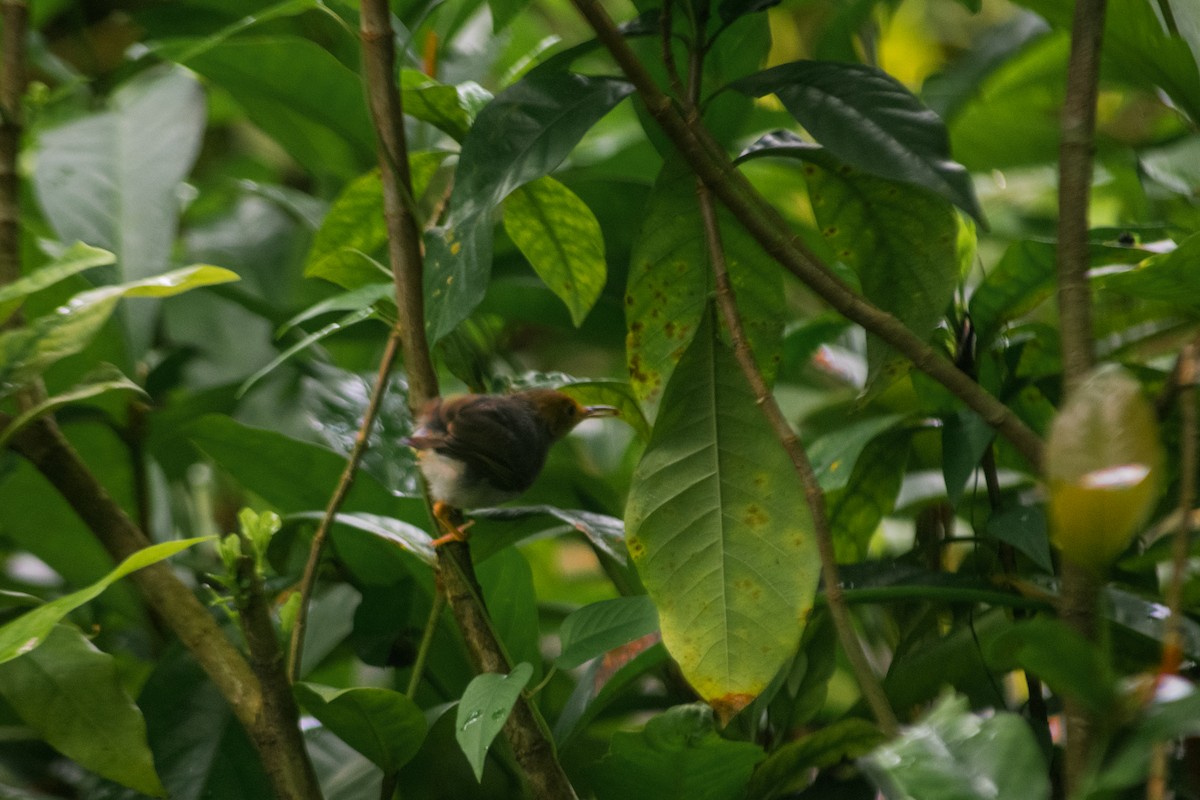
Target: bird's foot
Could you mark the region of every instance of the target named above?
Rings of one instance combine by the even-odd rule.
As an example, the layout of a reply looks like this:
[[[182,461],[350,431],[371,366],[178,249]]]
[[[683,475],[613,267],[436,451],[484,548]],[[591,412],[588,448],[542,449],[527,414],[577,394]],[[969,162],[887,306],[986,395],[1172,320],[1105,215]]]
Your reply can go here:
[[[473,520],[463,521],[461,514],[457,509],[441,501],[435,501],[433,507],[433,515],[440,525],[447,533],[434,539],[431,543],[435,549],[451,541],[458,541],[465,542],[468,538],[468,529],[475,524]]]

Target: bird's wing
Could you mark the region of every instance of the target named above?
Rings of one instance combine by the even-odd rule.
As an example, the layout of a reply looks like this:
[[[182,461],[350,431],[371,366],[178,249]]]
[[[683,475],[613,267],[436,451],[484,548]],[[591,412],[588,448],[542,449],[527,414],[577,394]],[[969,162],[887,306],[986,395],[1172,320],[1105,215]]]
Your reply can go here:
[[[538,433],[532,429],[533,423],[526,415],[515,413],[503,404],[492,402],[490,398],[481,398],[473,402],[464,404],[454,409],[447,409],[446,424],[448,434],[443,445],[438,448],[487,472],[492,483],[505,490],[520,491],[526,489],[540,469],[545,456],[545,446],[539,446]]]

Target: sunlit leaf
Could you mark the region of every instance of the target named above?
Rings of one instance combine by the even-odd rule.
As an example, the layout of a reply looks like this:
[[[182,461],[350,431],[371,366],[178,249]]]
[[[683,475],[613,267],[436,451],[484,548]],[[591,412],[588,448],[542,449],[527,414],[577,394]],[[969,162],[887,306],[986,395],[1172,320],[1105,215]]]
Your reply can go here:
[[[663,640],[691,685],[727,719],[759,695],[797,647],[816,587],[818,564],[810,514],[789,459],[762,415],[730,351],[720,343],[707,316],[668,384],[650,442],[634,475],[626,510],[627,544],[642,579],[659,612]]]
[[[80,293],[51,314],[32,321],[25,327],[0,333],[0,396],[35,379],[53,363],[79,352],[91,342],[113,312],[118,301],[124,297],[168,297],[197,288],[238,280],[237,274],[218,267],[198,265],[123,284],[98,288]]]
[[[0,288],[0,324],[8,319],[28,295],[35,293],[80,272],[94,267],[112,264],[116,259],[115,255],[109,251],[77,242],[56,256],[50,263],[39,268],[34,272]]]
[[[0,665],[34,650],[44,641],[56,624],[74,610],[97,597],[114,582],[135,571],[159,562],[198,543],[213,540],[211,536],[165,542],[147,547],[130,556],[103,578],[90,586],[46,603],[24,614],[0,628]]]
[[[600,295],[606,280],[606,268],[603,239],[599,223],[586,204],[565,186],[549,177],[542,177],[515,190],[504,200],[504,227],[509,236],[526,257],[546,285],[566,304],[577,327],[581,324]]]
[[[123,375],[117,368],[107,364],[101,364],[79,383],[67,390],[51,397],[41,400],[34,405],[24,410],[10,421],[8,425],[0,430],[0,450],[4,449],[11,437],[31,421],[66,405],[95,397],[111,391],[128,391],[148,397],[143,389]]]

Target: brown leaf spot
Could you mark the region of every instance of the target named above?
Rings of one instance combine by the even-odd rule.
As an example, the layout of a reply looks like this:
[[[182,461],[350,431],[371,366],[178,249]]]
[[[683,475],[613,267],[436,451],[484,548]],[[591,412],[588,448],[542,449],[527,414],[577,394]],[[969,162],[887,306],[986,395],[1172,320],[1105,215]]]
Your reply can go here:
[[[769,523],[770,519],[769,515],[758,505],[752,503],[746,507],[743,520],[750,528],[757,529],[764,527]]]
[[[754,700],[756,696],[745,693],[730,693],[718,698],[713,698],[708,701],[716,714],[723,728],[735,715]]]

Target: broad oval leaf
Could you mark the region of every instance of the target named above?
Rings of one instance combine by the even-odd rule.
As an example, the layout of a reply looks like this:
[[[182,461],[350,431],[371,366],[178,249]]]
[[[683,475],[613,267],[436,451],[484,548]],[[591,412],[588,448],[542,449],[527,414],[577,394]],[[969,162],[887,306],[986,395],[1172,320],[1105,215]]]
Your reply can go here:
[[[387,774],[394,773],[415,756],[424,740],[427,727],[423,712],[412,700],[397,691],[376,687],[356,687],[341,689],[301,681],[294,686],[295,694],[302,705],[336,735],[383,770]]]
[[[546,176],[518,188],[504,200],[504,227],[509,236],[526,257],[541,279],[569,308],[575,327],[581,325],[603,289],[606,281],[606,267],[603,238],[599,223],[586,204],[566,186]]]
[[[103,578],[87,587],[49,602],[29,611],[0,628],[0,664],[31,652],[44,642],[56,624],[72,611],[95,598],[116,581],[135,571],[154,564],[196,544],[217,538],[212,536],[207,536],[156,544],[134,553]]]
[[[699,325],[714,281],[696,194],[695,175],[678,160],[668,162],[660,172],[646,210],[641,231],[633,245],[626,297],[626,351],[632,388],[641,399],[658,398]],[[750,343],[761,369],[768,378],[773,377],[780,353],[784,297],[781,273],[773,262],[740,225],[730,220],[722,207],[718,212],[727,267]]]
[[[841,161],[877,176],[923,187],[953,202],[981,223],[985,222],[968,171],[950,158],[949,136],[942,120],[892,77],[871,66],[841,62],[797,61],[772,68],[735,81],[729,87],[756,97],[774,94],[809,133]]]
[[[21,658],[0,664],[0,693],[21,719],[53,747],[85,768],[144,794],[161,797],[167,794],[156,773],[147,740],[145,723],[141,713],[122,686],[115,659],[97,649],[75,628],[61,625],[53,627],[43,646]]]
[[[486,756],[492,742],[503,727],[520,695],[533,673],[533,667],[528,663],[523,662],[516,665],[508,675],[485,673],[477,676],[468,684],[458,705],[456,721],[456,738],[477,779],[481,781]]]
[[[1117,365],[1100,366],[1072,392],[1051,425],[1046,447],[1045,470],[1049,491],[1049,521],[1052,542],[1071,560],[1100,571],[1125,549],[1159,497],[1163,457],[1154,411],[1136,380]]]
[[[658,609],[663,641],[694,688],[726,720],[761,692],[798,645],[815,592],[819,565],[811,517],[790,461],[758,407],[732,355],[717,337],[707,316],[668,384],[651,439],[634,475],[626,510],[627,544],[644,584]]]

